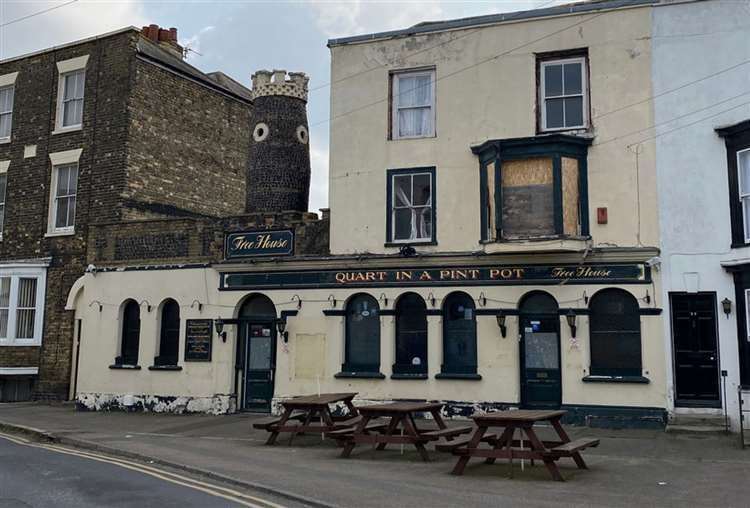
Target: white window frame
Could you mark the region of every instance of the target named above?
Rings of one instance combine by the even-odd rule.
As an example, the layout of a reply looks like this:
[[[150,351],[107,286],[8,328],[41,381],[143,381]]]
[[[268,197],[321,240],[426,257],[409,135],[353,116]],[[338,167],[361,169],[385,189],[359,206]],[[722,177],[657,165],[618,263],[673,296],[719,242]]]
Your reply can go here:
[[[738,198],[742,212],[743,224],[742,223],[743,231],[743,236],[745,243],[750,243],[750,235],[748,235],[747,226],[750,219],[747,215],[743,201],[746,199],[750,201],[750,192],[742,193],[742,171],[740,155],[746,152],[750,152],[750,148],[748,148],[736,151],[737,165]],[[749,188],[750,186],[750,182],[747,182]]]
[[[566,131],[578,131],[588,129],[589,125],[589,89],[587,65],[588,65],[588,57],[584,56],[551,60],[546,60],[540,61],[540,75],[538,95],[541,112],[540,119],[540,130],[545,132]],[[557,99],[575,97],[580,96],[578,94],[551,96],[549,97],[545,96],[546,85],[545,78],[545,70],[547,66],[569,64],[572,63],[581,63],[581,78],[582,88],[581,92],[582,100],[582,124],[578,126],[567,126],[552,128],[547,128],[546,99]]]
[[[0,176],[5,176],[6,180],[5,190],[5,194],[0,195],[0,203],[3,207],[3,211],[7,213],[7,187],[8,183],[7,176],[8,168],[9,170],[10,160],[6,161],[0,161]],[[5,219],[6,213],[3,213],[2,218],[0,221],[0,241],[2,240],[4,231]]]
[[[13,90],[13,98],[15,103],[15,83],[19,72],[7,73],[9,74],[0,75],[0,90],[8,88]],[[10,114],[11,118],[11,130],[7,137],[0,137],[0,143],[9,143],[11,140],[12,128],[12,124],[13,108],[12,106],[9,112],[0,111],[0,115],[6,114]]]
[[[46,274],[46,266],[32,265],[25,266],[21,265],[9,266],[0,266],[0,278],[9,277],[11,281],[9,300],[7,329],[8,337],[0,337],[0,346],[40,346],[42,341],[45,304]],[[34,330],[34,338],[16,339],[17,305],[19,278],[33,278],[37,280],[36,284]]]
[[[435,68],[428,68],[424,69],[419,69],[398,71],[391,74],[392,85],[391,86],[391,97],[389,97],[392,112],[391,123],[391,138],[395,140],[400,139],[409,139],[430,138],[436,136],[436,72]],[[412,136],[399,136],[399,116],[398,114],[400,109],[418,109],[414,107],[406,107],[400,108],[398,101],[400,95],[399,88],[400,79],[406,77],[416,77],[419,76],[429,76],[431,85],[431,102],[429,107],[431,114],[431,129],[428,133]]]
[[[81,123],[68,126],[63,126],[63,106],[65,79],[69,74],[83,70],[84,72],[84,96],[83,98],[85,106],[85,96],[86,64],[90,55],[83,55],[83,56],[67,60],[57,62],[58,74],[58,80],[57,101],[55,127],[53,134],[68,132],[82,129],[83,115],[83,105],[82,108],[82,114]]]
[[[49,153],[49,155],[52,167],[49,197],[48,216],[48,227],[46,236],[53,236],[72,235],[75,231],[75,216],[73,225],[68,227],[60,228],[55,228],[57,211],[56,202],[56,193],[57,185],[58,167],[63,165],[74,164],[78,165],[82,149],[76,149],[62,152]],[[80,178],[80,166],[78,166],[78,181]],[[76,189],[76,207],[77,205],[77,187]]]
[[[405,239],[396,239],[396,209],[429,208],[430,218],[432,219],[434,211],[434,200],[435,184],[433,174],[428,171],[421,171],[417,170],[413,172],[395,173],[391,175],[391,195],[389,197],[391,208],[389,213],[391,214],[391,243],[398,244],[406,244],[428,242],[432,242],[434,238],[436,224],[431,224],[432,231],[430,236]],[[400,177],[410,177],[411,189],[412,202],[414,198],[414,177],[423,175],[427,175],[430,180],[430,205],[406,206],[396,206],[396,179]]]

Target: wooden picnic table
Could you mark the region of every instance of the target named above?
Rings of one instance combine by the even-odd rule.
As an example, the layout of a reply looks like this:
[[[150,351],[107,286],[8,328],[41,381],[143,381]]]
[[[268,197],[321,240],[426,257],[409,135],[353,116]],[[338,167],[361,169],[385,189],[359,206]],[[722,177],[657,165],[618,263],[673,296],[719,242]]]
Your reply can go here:
[[[359,443],[368,443],[376,445],[376,450],[384,450],[388,444],[413,444],[424,461],[429,461],[429,456],[424,446],[426,442],[438,440],[442,437],[450,439],[460,434],[470,432],[472,427],[448,428],[439,413],[445,404],[439,403],[405,402],[394,402],[394,403],[371,405],[357,407],[362,419],[354,428],[334,431],[326,435],[344,441],[344,448],[340,457],[349,457],[355,446]],[[414,419],[415,413],[430,413],[437,425],[437,429],[419,428]],[[388,424],[375,424],[369,423],[375,418],[390,418]]]
[[[472,417],[477,427],[472,435],[461,440],[437,445],[439,451],[450,451],[459,458],[452,472],[456,475],[461,475],[471,457],[484,457],[486,463],[493,464],[497,458],[508,458],[512,466],[512,458],[527,459],[542,461],[555,481],[564,481],[555,462],[562,457],[572,458],[580,469],[588,469],[580,453],[582,449],[599,445],[599,438],[582,438],[572,441],[561,425],[560,420],[567,412],[562,410],[512,410],[491,413]],[[549,422],[559,437],[559,441],[541,441],[532,427],[538,422]],[[500,427],[505,429],[500,436],[486,433],[492,427]],[[516,429],[520,429],[522,439],[514,439]],[[482,442],[490,444],[489,448],[479,446]]]
[[[272,417],[254,422],[253,427],[271,432],[266,444],[273,445],[281,432],[290,432],[289,445],[296,435],[308,432],[323,433],[352,426],[361,420],[356,407],[352,404],[352,400],[358,393],[327,393],[316,395],[294,397],[280,402],[284,409],[281,417]],[[342,403],[348,408],[349,414],[343,417],[336,417],[331,414],[330,404]]]

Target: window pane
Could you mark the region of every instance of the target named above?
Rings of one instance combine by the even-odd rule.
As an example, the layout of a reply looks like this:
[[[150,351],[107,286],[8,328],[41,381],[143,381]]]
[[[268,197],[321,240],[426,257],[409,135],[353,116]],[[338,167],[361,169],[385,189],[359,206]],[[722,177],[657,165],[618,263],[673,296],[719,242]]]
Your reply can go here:
[[[563,99],[565,104],[565,126],[570,127],[583,126],[583,101],[582,97],[572,97],[570,98]]]
[[[379,370],[380,356],[380,327],[379,308],[377,303],[372,297],[365,295],[360,295],[353,298],[347,306],[346,331],[346,362],[349,368]]]
[[[67,199],[68,203],[67,206],[67,211],[66,215],[67,217],[66,226],[69,227],[75,225],[75,215],[76,199],[75,195]]]
[[[430,122],[431,120],[429,108],[415,108],[411,109],[403,109],[398,111],[399,137],[419,136],[428,134],[430,131]]]
[[[10,301],[10,291],[11,277],[2,277],[0,280],[0,308],[8,308]]]
[[[35,307],[36,296],[37,278],[19,278],[18,297],[18,308],[31,308]]]
[[[750,150],[746,150],[738,154],[738,162],[739,182],[740,194],[750,194]]]
[[[70,101],[63,104],[63,126],[69,126],[75,124],[75,120],[74,101]]]
[[[502,189],[502,233],[504,238],[523,238],[555,235],[554,222],[553,189],[552,160],[547,158],[533,158],[521,160],[504,162],[501,167]]]
[[[557,128],[564,127],[563,118],[563,109],[564,99],[551,99],[546,101],[545,105],[546,109],[546,128]]]
[[[67,220],[68,202],[69,198],[58,198],[56,202],[57,206],[56,213],[55,228],[62,228],[67,226]]]
[[[56,189],[56,196],[63,196],[67,195],[69,172],[69,166],[61,166],[57,168]]]
[[[412,201],[411,190],[411,175],[395,176],[394,179],[394,191],[393,202],[397,207],[410,206]]]
[[[4,113],[11,112],[13,108],[13,103],[14,87],[7,87],[0,89],[0,113]]]
[[[742,203],[744,219],[744,223],[745,237],[746,239],[750,239],[750,197],[742,198]]]
[[[410,208],[394,209],[394,240],[407,240],[412,238],[412,211]]]
[[[394,367],[394,372],[403,373],[422,373],[427,372],[427,329],[426,306],[422,298],[413,293],[408,293],[399,299],[396,308],[396,363]]]
[[[415,209],[416,223],[416,235],[415,239],[430,239],[432,236],[432,226],[431,207],[421,207]]]
[[[428,174],[418,174],[413,176],[413,203],[415,206],[431,204],[431,176]]]
[[[444,370],[448,372],[465,373],[476,373],[476,326],[473,300],[469,296],[461,293],[452,293],[446,300],[444,308],[446,312],[443,323],[443,334]]]
[[[562,74],[563,72],[562,65],[548,65],[544,67],[544,72],[545,88],[544,92],[545,97],[562,95],[563,88],[562,83]]]
[[[75,81],[74,96],[76,99],[80,99],[84,97],[85,73],[85,71],[79,71],[75,73]]]
[[[495,192],[496,188],[495,175],[495,166],[494,162],[487,165],[486,170],[487,188],[486,193],[487,213],[487,234],[486,239],[491,241],[496,239],[496,222],[495,211],[496,207],[495,202]]]
[[[638,313],[638,304],[634,297],[625,291],[617,289],[606,289],[597,293],[591,300],[590,307],[591,373],[595,375],[641,375],[641,353],[640,320]]]
[[[6,190],[7,178],[7,174],[0,174],[0,203],[5,203]]]
[[[582,93],[582,78],[581,63],[569,63],[564,65],[564,95],[570,95]]]
[[[562,164],[563,210],[563,231],[565,235],[576,236],[580,234],[579,200],[579,176],[578,161],[572,158],[562,157]]]
[[[37,279],[33,278],[20,278],[18,284],[18,290],[16,332],[16,338],[23,339],[29,339],[34,337],[34,324],[36,295]]]
[[[419,76],[400,76],[398,84],[398,99],[397,103],[399,107],[427,106],[431,105],[431,75],[421,75]]]
[[[6,113],[4,114],[0,114],[0,138],[6,138],[10,136],[11,131],[12,117],[12,113]]]

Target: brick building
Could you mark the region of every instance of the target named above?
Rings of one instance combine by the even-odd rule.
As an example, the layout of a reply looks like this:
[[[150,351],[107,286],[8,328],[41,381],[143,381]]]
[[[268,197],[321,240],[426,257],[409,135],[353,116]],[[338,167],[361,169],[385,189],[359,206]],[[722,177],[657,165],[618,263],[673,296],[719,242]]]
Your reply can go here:
[[[176,29],[165,30],[153,25],[140,30],[132,27],[0,62],[0,401],[39,398],[59,399],[68,397],[76,329],[72,314],[63,308],[71,286],[86,270],[89,231],[93,224],[116,224],[128,221],[172,217],[199,219],[241,213],[245,207],[245,175],[249,150],[251,103],[250,91],[220,72],[205,74],[183,60]],[[131,240],[131,245],[117,244],[119,250],[138,249],[138,240]],[[107,240],[103,238],[95,248],[107,250]]]

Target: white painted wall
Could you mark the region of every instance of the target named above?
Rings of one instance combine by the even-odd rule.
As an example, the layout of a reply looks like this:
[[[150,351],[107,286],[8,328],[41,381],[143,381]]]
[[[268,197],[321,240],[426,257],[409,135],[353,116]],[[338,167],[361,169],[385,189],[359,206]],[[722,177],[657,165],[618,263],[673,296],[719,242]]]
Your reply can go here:
[[[725,297],[735,301],[733,279],[720,265],[723,260],[750,258],[750,249],[730,249],[731,239],[725,141],[714,132],[715,127],[730,125],[750,118],[750,64],[743,65],[708,79],[701,79],[750,59],[750,2],[714,0],[706,2],[666,5],[653,8],[652,77],[653,81],[655,129],[634,135],[631,142],[642,141],[646,149],[655,144],[662,254],[662,280],[667,367],[670,410],[674,408],[674,385],[672,359],[671,328],[668,310],[668,292],[687,291],[697,284],[697,290],[717,292],[720,368],[728,370],[727,387],[728,410],[734,430],[738,429],[738,408],[736,391],[739,380],[737,326],[734,311],[728,320],[723,314],[719,302]],[[669,91],[693,81],[698,81],[673,92]]]

